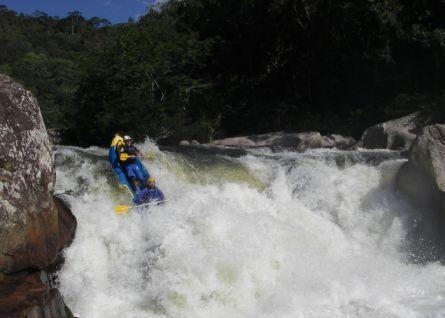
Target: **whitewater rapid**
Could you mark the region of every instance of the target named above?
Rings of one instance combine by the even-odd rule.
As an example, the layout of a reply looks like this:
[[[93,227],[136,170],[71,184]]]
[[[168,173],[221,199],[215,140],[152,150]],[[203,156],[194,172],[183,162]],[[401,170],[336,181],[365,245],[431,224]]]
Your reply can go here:
[[[143,317],[220,318],[373,317],[445,317],[445,267],[437,263],[418,265],[410,261],[406,240],[413,210],[395,190],[394,176],[404,160],[389,152],[314,150],[303,153],[291,152],[251,151],[235,156],[219,154],[160,151],[152,142],[148,141],[140,146],[144,152],[151,151],[155,159],[145,163],[168,199],[165,205],[122,216],[114,214],[112,206],[125,202],[106,159],[107,149],[60,147],[57,151],[57,191],[69,202],[78,222],[75,240],[64,252],[65,262],[58,274],[58,284],[69,307],[81,318]]]

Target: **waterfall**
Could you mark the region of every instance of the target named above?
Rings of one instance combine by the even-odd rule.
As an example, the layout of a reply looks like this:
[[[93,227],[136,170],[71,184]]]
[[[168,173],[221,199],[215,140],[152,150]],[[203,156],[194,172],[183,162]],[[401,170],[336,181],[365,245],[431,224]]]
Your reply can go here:
[[[120,191],[106,157],[108,150],[99,148],[59,147],[57,151],[57,190],[69,203],[78,221],[78,227],[73,244],[64,251],[65,262],[58,274],[58,283],[68,305],[80,318],[143,317],[225,318],[348,317],[445,317],[445,267],[438,263],[420,265],[410,262],[406,241],[412,222],[413,209],[394,188],[394,177],[403,161],[395,151],[364,151],[313,150],[304,152],[249,150],[235,153],[207,150],[182,151],[180,147],[160,150],[149,140],[139,147],[154,154],[154,160],[144,162],[168,200],[165,205],[134,211],[126,215],[115,215],[113,205],[129,202]]]

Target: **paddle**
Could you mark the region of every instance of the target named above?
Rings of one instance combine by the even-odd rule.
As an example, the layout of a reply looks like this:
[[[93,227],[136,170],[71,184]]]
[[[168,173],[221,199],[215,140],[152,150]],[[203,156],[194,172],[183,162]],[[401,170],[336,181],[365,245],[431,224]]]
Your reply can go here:
[[[121,161],[126,161],[128,159],[135,158],[135,156],[133,155],[129,155],[126,153],[121,153],[120,156],[119,155]],[[148,154],[145,154],[144,158],[148,160],[154,160],[154,154],[150,152],[146,153]]]
[[[116,206],[113,208],[117,215],[118,214],[124,214],[128,212],[131,209],[139,207],[149,206],[158,205],[158,203],[162,204],[167,201],[166,200],[160,201],[154,200],[154,201],[147,203],[139,205],[133,206],[120,205]]]
[[[119,157],[121,161],[125,161],[130,158],[134,158],[136,156],[132,155],[128,155],[127,153],[121,153],[119,156]]]
[[[146,206],[151,204],[149,203],[144,204],[135,206],[131,206],[121,205],[116,206],[113,208],[117,215],[118,214],[122,214],[126,213],[131,209],[139,207],[141,207]]]

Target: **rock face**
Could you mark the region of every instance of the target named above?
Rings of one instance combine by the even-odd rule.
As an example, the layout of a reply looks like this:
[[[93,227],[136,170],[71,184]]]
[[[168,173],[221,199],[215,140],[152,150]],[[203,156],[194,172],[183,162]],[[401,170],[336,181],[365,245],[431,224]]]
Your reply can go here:
[[[398,185],[399,189],[417,203],[430,205],[435,204],[442,209],[445,216],[445,125],[436,124],[424,128],[421,135],[416,139],[411,148],[409,154],[409,160],[402,168],[398,176]]]
[[[58,225],[59,229],[58,250],[61,251],[65,247],[70,245],[74,239],[75,233],[77,226],[77,221],[75,217],[70,210],[65,204],[62,200],[56,197],[53,197],[56,207],[58,211]]]
[[[389,149],[394,150],[401,149],[408,150],[414,141],[416,137],[421,131],[424,126],[431,122],[431,119],[426,115],[420,112],[417,112],[401,118],[393,120],[370,127],[366,130],[355,147],[359,147],[371,149]]]
[[[432,243],[436,249],[444,250],[439,252],[445,252],[445,234],[443,230],[445,227],[445,125],[436,124],[425,127],[420,135],[414,142],[409,152],[409,159],[401,168],[397,176],[396,182],[398,189],[418,208],[419,214],[416,216],[418,219],[415,237]]]
[[[31,269],[44,269],[56,260],[58,252],[73,240],[77,221],[63,202],[53,197],[52,193],[55,180],[55,172],[52,150],[37,102],[30,92],[4,75],[0,75],[0,147],[0,311],[0,317],[66,317],[63,300],[58,290],[49,288],[48,284],[40,280],[41,275],[21,273],[10,275],[3,275]]]
[[[27,318],[68,318],[72,316],[66,307],[58,290],[49,286],[45,272],[36,272],[31,274],[23,273],[0,278],[0,318],[26,317]]]
[[[0,191],[0,268],[8,272],[12,272],[32,267],[43,268],[54,260],[58,251],[58,214],[51,195],[55,179],[52,152],[37,102],[30,92],[6,76],[0,76],[0,140]]]
[[[61,143],[63,138],[62,135],[62,131],[59,129],[47,129],[47,132],[49,140],[52,145],[57,145]]]
[[[226,147],[278,147],[291,148],[299,150],[303,150],[315,148],[331,148],[346,149],[352,146],[356,141],[350,137],[345,137],[338,135],[333,135],[323,136],[318,132],[304,132],[300,133],[290,132],[289,133],[283,132],[276,132],[265,134],[228,138],[214,141],[208,144],[209,146]]]

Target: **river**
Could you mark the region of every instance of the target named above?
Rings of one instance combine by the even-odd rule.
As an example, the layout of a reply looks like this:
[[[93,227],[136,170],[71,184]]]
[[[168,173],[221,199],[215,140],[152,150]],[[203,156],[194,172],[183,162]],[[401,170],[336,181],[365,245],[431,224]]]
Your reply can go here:
[[[94,148],[59,147],[56,154],[57,174],[56,190],[68,201],[78,221],[75,241],[64,252],[65,263],[58,273],[58,285],[69,307],[81,318],[144,317],[211,318],[383,317],[445,317],[445,267],[439,263],[430,262],[424,263],[415,262],[407,242],[415,211],[395,189],[394,181],[396,172],[404,161],[396,151],[364,151],[312,150],[304,152],[278,150],[218,151],[187,147],[161,149],[148,140],[139,147],[154,154],[154,160],[144,162],[168,199],[165,205],[132,212],[127,215],[115,215],[113,205],[129,202],[120,192],[106,157],[108,149]]]

